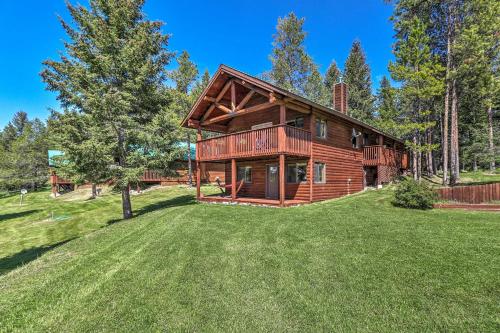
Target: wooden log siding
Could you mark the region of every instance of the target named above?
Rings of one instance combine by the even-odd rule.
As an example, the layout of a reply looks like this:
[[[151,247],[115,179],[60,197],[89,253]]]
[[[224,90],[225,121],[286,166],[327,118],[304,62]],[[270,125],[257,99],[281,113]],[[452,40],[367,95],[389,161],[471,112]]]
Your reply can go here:
[[[281,153],[302,156],[309,156],[311,151],[311,133],[305,130],[285,125],[279,125],[266,128],[241,132],[203,140],[197,143],[198,156],[201,161],[218,160],[222,160],[234,158],[245,158],[261,156],[269,156]]]
[[[438,189],[437,192],[440,200],[463,202],[474,204],[486,203],[493,201],[500,201],[500,183],[494,183],[492,184],[477,185],[465,186],[458,186]]]

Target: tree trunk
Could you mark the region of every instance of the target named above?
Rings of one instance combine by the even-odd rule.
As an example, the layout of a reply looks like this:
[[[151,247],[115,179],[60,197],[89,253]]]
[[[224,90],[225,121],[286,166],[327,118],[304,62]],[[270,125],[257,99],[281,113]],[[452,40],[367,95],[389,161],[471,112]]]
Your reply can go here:
[[[132,209],[130,197],[130,184],[127,184],[127,186],[121,188],[122,200],[122,213],[124,219],[128,219],[132,217]],[[125,144],[125,136],[121,127],[118,131],[118,136],[119,158],[119,164],[123,169],[126,165],[126,150],[124,146]]]
[[[428,150],[427,153],[427,173],[429,177],[433,177],[434,175],[434,168],[433,155],[431,150]],[[432,145],[432,129],[428,129],[427,134],[427,143],[428,145]]]
[[[192,167],[191,152],[190,141],[191,143],[189,130],[187,130],[187,143],[188,149],[187,153],[188,169],[188,185],[190,189],[193,185],[192,178]]]
[[[488,133],[489,149],[490,161],[489,166],[490,164],[490,170],[492,173],[495,172],[496,167],[495,164],[495,149],[493,133],[493,111],[491,105],[490,105],[487,112],[488,112]]]
[[[457,92],[456,81],[457,80],[453,79],[451,89],[451,115],[450,144],[451,148],[450,153],[450,184],[452,185],[456,184],[459,180],[460,169],[459,158],[458,130],[458,101]]]
[[[442,157],[443,179],[443,185],[448,185],[448,128],[449,106],[450,84],[449,78],[451,66],[451,28],[449,25],[447,36],[447,52],[446,75],[446,88],[444,106],[444,115],[442,120],[443,124],[442,139]]]
[[[475,155],[473,155],[473,171],[476,172],[478,171],[477,158],[477,156]]]
[[[132,217],[132,209],[130,197],[130,186],[121,189],[122,201],[122,205],[123,217],[124,219],[128,219]]]
[[[91,198],[94,199],[97,197],[97,185],[96,183],[92,183],[92,191]]]
[[[413,177],[417,182],[418,178],[418,163],[417,152],[415,148],[412,150],[412,162],[413,160],[412,167]],[[414,147],[416,147],[417,143],[417,138],[415,133],[413,136],[413,141]]]

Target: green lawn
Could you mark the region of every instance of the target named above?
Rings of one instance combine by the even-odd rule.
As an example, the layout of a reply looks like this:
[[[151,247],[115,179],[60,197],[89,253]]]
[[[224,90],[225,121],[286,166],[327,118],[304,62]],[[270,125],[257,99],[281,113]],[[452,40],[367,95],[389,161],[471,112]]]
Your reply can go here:
[[[33,212],[15,215],[17,198],[0,199],[0,234],[2,266],[18,253],[29,249],[54,246],[40,258],[0,276],[0,331],[313,331],[445,331],[494,332],[500,329],[500,214],[492,212],[472,212],[449,210],[418,211],[395,208],[390,205],[391,189],[371,191],[338,200],[284,209],[195,203],[192,191],[172,187],[133,197],[133,205],[141,214],[132,220],[120,221],[119,196],[110,194],[93,201],[64,201],[64,197],[49,200],[47,192],[31,196],[23,210]],[[49,210],[67,219],[47,222]],[[62,246],[55,245],[73,238]]]
[[[481,170],[476,172],[472,171],[462,171],[460,174],[460,182],[456,185],[474,185],[487,184],[496,182],[500,182],[500,172],[496,171],[495,173],[492,173],[488,170]],[[431,186],[436,187],[442,187],[442,174],[440,174],[431,178],[424,176],[424,179],[428,181]]]

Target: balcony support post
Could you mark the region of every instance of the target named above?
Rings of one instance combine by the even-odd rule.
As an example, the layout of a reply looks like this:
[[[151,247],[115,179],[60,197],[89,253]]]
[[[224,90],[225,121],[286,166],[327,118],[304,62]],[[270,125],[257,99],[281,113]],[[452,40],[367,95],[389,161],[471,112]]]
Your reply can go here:
[[[311,140],[310,145],[311,145],[310,149],[309,168],[309,201],[312,202],[313,200],[313,193],[314,173],[313,150],[313,130],[315,122],[314,121],[314,115],[311,111],[310,117],[309,130],[311,133]]]
[[[279,158],[279,196],[280,206],[283,207],[285,202],[285,155],[280,153]]]
[[[236,161],[233,157],[233,159],[231,159],[231,199],[234,200],[236,199],[236,192],[237,184],[236,186],[237,178],[237,172]]]
[[[201,197],[201,173],[200,152],[200,146],[201,148],[200,141],[202,140],[202,136],[201,129],[198,125],[197,132],[197,138],[195,155],[196,159],[196,197],[198,201]],[[189,154],[191,153],[190,151]]]

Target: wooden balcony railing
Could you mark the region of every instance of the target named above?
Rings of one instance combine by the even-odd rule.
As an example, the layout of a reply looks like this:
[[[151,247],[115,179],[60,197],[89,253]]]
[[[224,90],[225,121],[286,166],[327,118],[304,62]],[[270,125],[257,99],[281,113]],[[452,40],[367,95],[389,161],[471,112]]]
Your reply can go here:
[[[285,125],[279,125],[266,128],[235,133],[216,137],[197,142],[197,159],[201,161],[214,160],[221,160],[235,158],[240,158],[264,156],[279,154],[284,154],[304,156],[309,156],[311,152],[311,133],[305,130]]]
[[[408,161],[406,152],[392,148],[386,148],[379,145],[373,146],[365,146],[363,149],[363,165],[368,166],[378,166],[376,165],[393,166],[405,169],[408,167]]]

